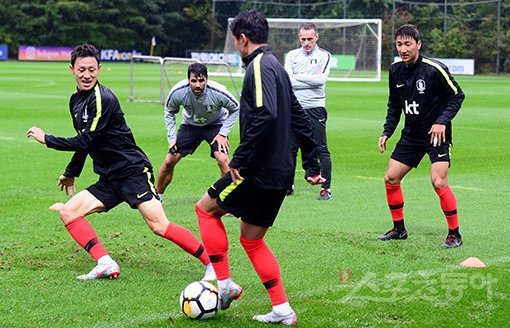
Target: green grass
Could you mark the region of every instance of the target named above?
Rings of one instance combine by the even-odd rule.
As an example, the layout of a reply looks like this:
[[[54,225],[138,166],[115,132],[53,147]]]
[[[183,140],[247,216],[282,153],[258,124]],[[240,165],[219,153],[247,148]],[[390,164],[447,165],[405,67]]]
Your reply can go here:
[[[333,162],[333,200],[326,202],[315,201],[318,189],[297,178],[296,195],[286,198],[276,223],[267,236],[267,241],[279,260],[287,292],[302,327],[486,326],[501,327],[506,325],[510,303],[507,279],[510,273],[508,200],[510,192],[510,110],[510,76],[456,77],[467,95],[464,105],[454,123],[454,147],[449,182],[457,197],[464,245],[458,249],[444,250],[440,246],[446,235],[446,223],[429,180],[429,165],[427,159],[403,181],[409,239],[402,242],[379,242],[375,238],[391,226],[382,180],[390,153],[378,154],[377,143],[386,113],[387,85],[385,75],[380,83],[328,83],[327,94],[329,144]],[[50,150],[25,137],[28,127],[39,126],[49,134],[74,136],[68,110],[68,99],[75,86],[66,63],[34,63],[0,62],[0,150],[1,160],[0,195],[0,327],[264,327],[253,322],[251,316],[271,310],[268,297],[238,242],[238,221],[233,218],[224,218],[231,242],[231,265],[233,278],[246,289],[243,298],[229,310],[208,321],[192,322],[182,316],[178,306],[179,293],[189,282],[199,279],[203,273],[200,263],[171,243],[152,234],[138,213],[124,204],[105,214],[91,215],[89,219],[108,250],[121,266],[123,274],[115,281],[78,282],[75,277],[93,268],[94,262],[69,236],[56,213],[48,210],[50,204],[68,199],[55,185],[72,154]],[[129,103],[129,65],[104,63],[100,80],[117,94],[139,145],[147,152],[157,172],[167,148],[162,106],[156,103]],[[194,155],[184,159],[176,169],[175,179],[167,192],[164,205],[170,219],[198,234],[193,205],[219,175],[216,164],[208,156],[208,148],[204,143]],[[484,269],[461,268],[458,264],[469,256],[477,256],[489,266]],[[96,181],[89,161],[77,182],[79,190]],[[238,128],[231,135],[232,146],[238,145]],[[396,142],[398,133],[389,142],[390,150]]]

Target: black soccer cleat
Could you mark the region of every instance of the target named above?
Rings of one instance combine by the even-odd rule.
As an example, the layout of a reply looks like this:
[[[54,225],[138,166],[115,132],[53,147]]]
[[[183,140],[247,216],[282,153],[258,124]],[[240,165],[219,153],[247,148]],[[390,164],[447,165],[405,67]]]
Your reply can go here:
[[[403,240],[407,239],[408,235],[407,231],[404,229],[405,230],[400,230],[396,228],[393,228],[393,229],[378,237],[379,240],[384,240],[382,241],[390,240],[394,240],[392,239],[399,240]]]
[[[445,241],[442,246],[446,248],[453,248],[458,247],[462,245],[462,239],[460,235],[458,236],[457,236],[453,234],[448,234],[448,235]]]

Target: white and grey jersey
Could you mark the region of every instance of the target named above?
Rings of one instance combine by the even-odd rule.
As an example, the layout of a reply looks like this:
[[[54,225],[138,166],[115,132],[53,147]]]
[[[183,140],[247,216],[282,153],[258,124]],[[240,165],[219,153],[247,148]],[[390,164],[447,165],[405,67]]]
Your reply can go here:
[[[327,51],[317,46],[309,53],[300,48],[289,51],[285,60],[285,68],[290,77],[294,93],[303,108],[325,107],[325,88],[327,79],[330,72],[331,54]]]
[[[197,126],[222,125],[220,129],[219,134],[226,136],[228,135],[239,115],[239,103],[223,84],[208,80],[204,91],[200,96],[196,96],[193,92],[187,79],[176,83],[170,91],[165,104],[164,114],[167,131],[168,142],[171,143],[176,140],[176,121],[175,116],[179,111],[181,106],[184,108],[182,112],[183,118],[182,124]]]

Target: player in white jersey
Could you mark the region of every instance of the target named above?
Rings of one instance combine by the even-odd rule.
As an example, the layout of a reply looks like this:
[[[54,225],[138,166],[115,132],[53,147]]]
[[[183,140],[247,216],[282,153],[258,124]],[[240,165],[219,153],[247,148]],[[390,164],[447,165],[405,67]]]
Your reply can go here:
[[[326,130],[327,112],[325,106],[325,91],[326,83],[330,70],[331,56],[329,52],[319,47],[317,43],[319,36],[318,30],[316,25],[312,23],[305,23],[299,27],[299,40],[302,47],[289,51],[285,60],[285,68],[290,77],[294,93],[310,119],[314,137],[318,147],[321,170],[321,174],[326,180],[322,185],[321,191],[318,197],[319,200],[328,200],[332,198],[332,194],[330,189],[332,168],[331,159],[327,144]],[[292,148],[294,158],[294,168],[298,147],[294,137]],[[294,192],[293,188],[286,193],[290,195]]]
[[[199,63],[194,63],[188,67],[188,79],[178,82],[170,91],[166,101],[164,113],[166,126],[168,131],[167,136],[169,144],[169,151],[159,170],[156,186],[160,198],[173,177],[174,167],[185,156],[193,153],[205,139],[210,145],[211,157],[216,159],[222,175],[226,174],[229,170],[229,161],[228,156],[229,148],[228,135],[239,115],[239,103],[223,84],[208,80],[207,66]],[[175,115],[179,112],[182,105],[183,120],[177,133]]]

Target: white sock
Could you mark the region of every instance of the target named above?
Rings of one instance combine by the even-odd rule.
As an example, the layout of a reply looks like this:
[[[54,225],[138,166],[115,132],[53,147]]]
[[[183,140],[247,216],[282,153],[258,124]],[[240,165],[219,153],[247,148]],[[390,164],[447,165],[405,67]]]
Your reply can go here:
[[[273,307],[273,311],[278,314],[283,315],[289,314],[289,313],[293,312],[293,311],[288,302],[287,302],[274,306]]]
[[[229,278],[221,280],[217,280],[218,284],[218,287],[220,292],[227,291],[229,287],[232,282],[232,280],[229,276]]]
[[[163,199],[163,194],[159,193],[158,194],[159,199],[162,203]]]
[[[106,255],[105,255],[100,258],[99,259],[97,263],[101,265],[105,265],[112,264],[114,261],[108,254]]]

